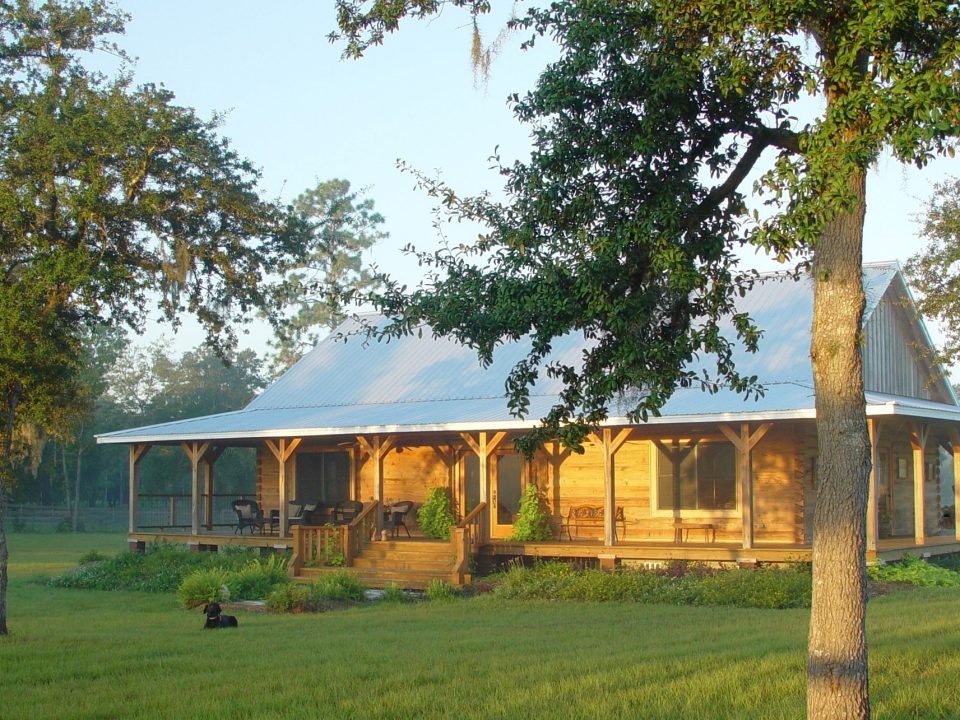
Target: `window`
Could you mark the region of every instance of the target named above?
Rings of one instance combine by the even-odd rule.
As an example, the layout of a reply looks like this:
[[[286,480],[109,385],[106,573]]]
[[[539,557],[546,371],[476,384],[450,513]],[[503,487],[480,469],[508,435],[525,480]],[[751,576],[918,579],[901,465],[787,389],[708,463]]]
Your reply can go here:
[[[308,452],[296,454],[296,499],[303,501],[319,501],[328,506],[334,505],[338,502],[350,499],[349,494],[349,452]]]
[[[724,442],[683,441],[674,440],[657,442],[657,510],[735,510],[737,505],[736,466],[736,453],[732,444]]]

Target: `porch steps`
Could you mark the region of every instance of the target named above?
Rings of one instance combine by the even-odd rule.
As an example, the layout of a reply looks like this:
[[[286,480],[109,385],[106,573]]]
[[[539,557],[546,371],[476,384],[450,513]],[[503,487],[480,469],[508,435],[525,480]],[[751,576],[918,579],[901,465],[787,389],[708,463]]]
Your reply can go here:
[[[371,543],[353,561],[353,565],[346,569],[371,588],[384,588],[393,583],[404,589],[424,589],[432,579],[437,578],[449,582],[454,560],[453,552],[449,543],[440,541],[399,540]],[[308,581],[329,570],[317,568],[302,568],[299,576]]]

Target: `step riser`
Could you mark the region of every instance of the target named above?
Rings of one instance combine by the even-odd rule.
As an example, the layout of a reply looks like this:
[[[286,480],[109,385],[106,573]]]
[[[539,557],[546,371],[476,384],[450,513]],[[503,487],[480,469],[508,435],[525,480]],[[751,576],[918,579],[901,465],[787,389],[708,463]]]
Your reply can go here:
[[[357,577],[360,582],[372,588],[383,588],[393,584],[405,589],[424,589],[432,579],[439,579],[449,583],[454,562],[454,553],[448,543],[413,541],[367,543],[361,553],[346,570]],[[309,582],[339,568],[302,568],[297,579],[303,582]]]

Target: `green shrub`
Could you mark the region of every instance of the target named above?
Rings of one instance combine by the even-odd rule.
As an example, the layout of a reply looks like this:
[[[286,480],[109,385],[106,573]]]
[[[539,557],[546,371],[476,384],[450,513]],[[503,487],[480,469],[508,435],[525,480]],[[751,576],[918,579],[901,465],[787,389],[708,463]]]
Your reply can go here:
[[[78,560],[79,565],[83,566],[88,564],[100,562],[107,559],[107,556],[95,550],[91,550],[83,554]]]
[[[872,580],[882,582],[898,582],[921,586],[960,587],[960,572],[926,562],[921,559],[909,554],[905,554],[900,562],[881,565],[871,566],[867,568],[868,577]]]
[[[271,555],[264,560],[251,559],[242,568],[227,573],[226,584],[233,599],[260,600],[266,598],[276,586],[288,583],[289,579],[287,572],[287,560],[283,556]]]
[[[275,587],[268,596],[265,603],[268,608],[276,612],[300,612],[305,609],[307,597],[307,588],[303,586],[289,583]]]
[[[350,601],[358,602],[364,600],[367,587],[353,575],[345,570],[339,570],[334,572],[326,573],[318,578],[307,587],[307,602],[311,609],[321,606],[324,602],[335,601],[341,602]]]
[[[797,608],[810,606],[811,578],[805,567],[799,566],[780,569],[764,568],[753,570],[733,570],[717,573],[699,581],[693,604],[702,605],[727,605],[756,608]]]
[[[428,600],[435,601],[440,601],[449,600],[455,598],[457,594],[454,588],[448,583],[438,578],[432,578],[427,585],[425,589],[425,596]]]
[[[514,524],[511,539],[519,541],[534,541],[547,540],[553,538],[553,532],[549,522],[549,518],[542,495],[536,485],[530,483],[521,496],[518,514]]]
[[[210,602],[228,599],[223,590],[227,585],[229,572],[219,568],[198,569],[183,579],[177,589],[177,598],[184,607],[191,608]]]
[[[443,539],[449,539],[450,529],[455,523],[449,495],[445,488],[436,487],[430,490],[426,499],[417,512],[417,517],[419,526],[424,535],[428,537]]]
[[[57,587],[108,590],[133,590],[155,592],[174,592],[183,579],[195,570],[209,568],[239,569],[256,556],[256,552],[248,548],[234,549],[224,548],[224,553],[190,552],[186,546],[158,542],[149,544],[143,553],[123,552],[96,563],[86,564],[64,574],[51,578],[49,584]]]
[[[554,561],[537,563],[532,568],[519,565],[512,565],[492,591],[499,596],[507,598],[553,600],[563,599],[599,602],[620,601],[683,605],[730,605],[742,607],[775,608],[810,607],[811,581],[809,571],[802,566],[779,569],[765,568],[754,570],[716,570],[697,564],[672,564],[665,568],[653,570],[637,570],[625,569],[609,572],[592,569],[578,571],[568,564]]]
[[[382,601],[390,603],[400,603],[407,602],[409,599],[408,595],[394,582],[391,582],[387,587],[383,589]]]

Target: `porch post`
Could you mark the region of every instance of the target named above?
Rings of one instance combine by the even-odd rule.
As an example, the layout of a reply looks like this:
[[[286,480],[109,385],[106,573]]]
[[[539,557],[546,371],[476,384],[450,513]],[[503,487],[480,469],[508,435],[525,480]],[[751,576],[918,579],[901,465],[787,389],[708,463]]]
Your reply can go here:
[[[279,523],[279,537],[286,537],[288,530],[287,524],[288,516],[288,499],[286,479],[286,463],[293,454],[301,442],[301,438],[292,438],[288,440],[280,437],[275,443],[269,439],[264,442],[278,462]]]
[[[208,531],[213,529],[214,489],[214,464],[226,448],[223,447],[213,447],[204,456],[202,461],[203,467],[204,491],[204,502],[203,523]]]
[[[589,436],[591,442],[602,449],[603,453],[604,475],[604,545],[608,547],[614,546],[617,542],[616,527],[616,510],[615,477],[613,458],[616,451],[620,448],[630,435],[630,429],[622,429],[614,440],[611,428],[603,428],[602,433],[602,439],[592,432]]]
[[[960,509],[960,433],[956,430],[952,430],[950,434],[950,439],[953,464],[954,508],[954,514],[955,538],[960,543],[960,523],[958,520],[957,514]]]
[[[200,443],[195,441],[190,443],[182,442],[181,447],[191,463],[191,535],[199,535],[201,523],[200,482],[200,473],[199,466],[204,455],[209,448],[209,443]]]
[[[129,504],[128,529],[129,533],[135,533],[137,529],[138,497],[139,487],[139,462],[150,447],[150,445],[144,444],[133,444],[128,447],[128,473],[129,495]]]
[[[878,509],[877,494],[878,490],[877,467],[878,447],[880,435],[880,429],[876,419],[870,418],[868,422],[868,429],[871,451],[871,466],[869,480],[866,525],[866,550],[868,554],[877,554],[879,535],[878,520]]]
[[[924,453],[929,429],[923,424],[913,427],[910,433],[913,463],[914,503],[914,542],[917,547],[925,544],[925,517],[924,498],[925,468]]]
[[[383,458],[394,446],[396,439],[396,435],[390,435],[383,438],[379,435],[374,435],[371,442],[362,436],[357,436],[358,443],[368,454],[373,462],[373,495],[375,503],[382,504],[384,495],[383,488]],[[376,524],[378,535],[383,528],[383,507],[381,511],[376,513]]]
[[[486,505],[486,523],[480,523],[482,537],[477,542],[485,542],[489,537],[491,527],[495,517],[496,509],[491,503],[489,468],[489,458],[500,444],[506,437],[506,433],[502,431],[495,433],[491,438],[486,431],[480,431],[476,440],[467,433],[460,433],[461,437],[479,458],[479,493],[480,501]]]
[[[752,549],[754,545],[754,524],[752,470],[752,449],[762,438],[771,427],[770,423],[761,424],[751,435],[749,423],[742,423],[739,436],[729,427],[722,425],[718,427],[724,435],[736,448],[738,459],[738,474],[741,486],[742,544],[743,549]]]
[[[374,501],[381,505],[380,511],[376,512],[376,525],[378,536],[384,527],[383,518],[383,471],[381,448],[381,439],[379,435],[374,435],[372,440],[373,478],[373,487]]]

